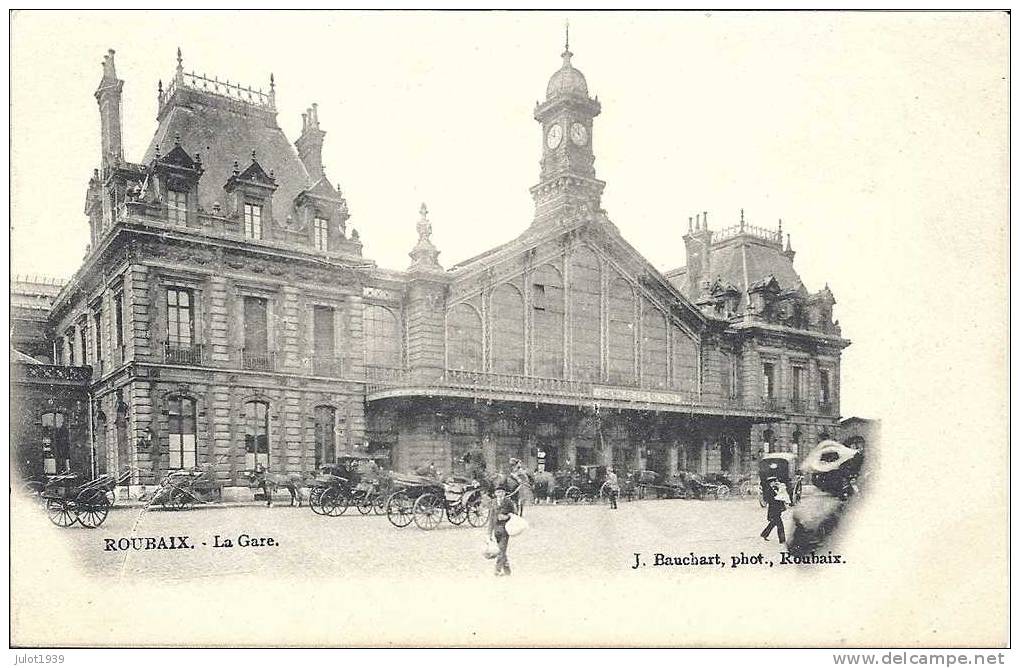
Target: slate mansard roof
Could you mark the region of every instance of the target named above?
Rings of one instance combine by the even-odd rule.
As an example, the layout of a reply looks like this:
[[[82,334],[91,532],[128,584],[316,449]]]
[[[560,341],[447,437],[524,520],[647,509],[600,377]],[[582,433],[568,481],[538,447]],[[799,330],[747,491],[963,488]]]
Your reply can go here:
[[[224,186],[233,173],[235,159],[243,167],[250,162],[252,151],[256,152],[258,162],[267,172],[271,171],[278,185],[274,198],[275,205],[286,216],[296,196],[314,184],[296,149],[277,124],[275,109],[238,102],[226,96],[191,88],[174,91],[160,110],[158,127],[146,151],[142,163],[149,164],[156,154],[157,146],[162,156],[174,148],[178,136],[182,147],[191,157],[201,153],[203,173],[199,183],[199,204],[208,211],[214,202],[225,203]]]

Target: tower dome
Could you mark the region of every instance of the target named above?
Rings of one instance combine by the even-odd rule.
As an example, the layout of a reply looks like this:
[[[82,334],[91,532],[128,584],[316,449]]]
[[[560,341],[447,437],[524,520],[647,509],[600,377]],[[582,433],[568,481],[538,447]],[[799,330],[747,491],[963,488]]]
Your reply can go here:
[[[563,63],[561,68],[552,75],[547,86],[547,101],[561,95],[575,95],[588,97],[588,88],[584,75],[572,65],[570,60],[573,55],[568,48],[562,53]]]

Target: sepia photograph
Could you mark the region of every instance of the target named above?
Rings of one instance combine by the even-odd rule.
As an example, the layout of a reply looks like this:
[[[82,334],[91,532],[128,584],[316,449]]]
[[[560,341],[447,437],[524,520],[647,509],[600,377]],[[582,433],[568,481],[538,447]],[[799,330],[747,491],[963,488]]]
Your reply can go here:
[[[14,11],[10,12],[10,647],[1009,647],[1008,220],[1009,12],[204,11]]]

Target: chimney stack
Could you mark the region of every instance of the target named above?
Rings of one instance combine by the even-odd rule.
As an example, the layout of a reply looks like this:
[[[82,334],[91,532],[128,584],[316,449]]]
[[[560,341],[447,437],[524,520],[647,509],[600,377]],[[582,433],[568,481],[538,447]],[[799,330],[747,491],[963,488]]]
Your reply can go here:
[[[323,177],[324,173],[322,162],[322,149],[325,133],[320,129],[317,114],[317,103],[313,103],[302,116],[303,124],[301,135],[295,143],[300,158],[314,182]]]
[[[121,110],[122,89],[124,82],[117,78],[114,57],[115,51],[111,48],[104,57],[102,64],[103,70],[103,76],[95,94],[99,108],[101,120],[101,164],[105,168],[119,164],[123,161]]]

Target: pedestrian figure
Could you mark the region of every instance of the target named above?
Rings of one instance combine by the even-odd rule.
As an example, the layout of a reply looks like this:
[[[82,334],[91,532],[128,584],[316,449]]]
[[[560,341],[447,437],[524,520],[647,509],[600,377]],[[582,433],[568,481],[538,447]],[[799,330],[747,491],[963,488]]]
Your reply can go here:
[[[498,553],[496,558],[495,571],[495,576],[511,575],[507,552],[510,537],[506,529],[506,524],[516,509],[512,501],[508,498],[506,490],[498,486],[495,492],[495,501],[490,511],[489,526],[489,535],[497,541]]]
[[[605,483],[609,499],[611,509],[618,509],[617,500],[620,489],[617,475],[612,467],[607,467],[606,478]]]
[[[785,544],[785,528],[781,517],[789,501],[785,488],[781,488],[780,483],[776,477],[771,477],[766,480],[767,485],[765,490],[767,505],[767,517],[768,523],[760,536],[768,542],[768,537],[774,527],[776,527],[780,544]]]
[[[510,467],[509,480],[514,489],[510,490],[514,495],[514,499],[516,504],[516,514],[523,516],[524,504],[525,500],[524,495],[524,490],[526,487],[530,489],[530,482],[529,475],[522,462],[516,458],[510,458],[509,463]]]

